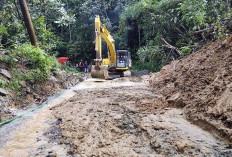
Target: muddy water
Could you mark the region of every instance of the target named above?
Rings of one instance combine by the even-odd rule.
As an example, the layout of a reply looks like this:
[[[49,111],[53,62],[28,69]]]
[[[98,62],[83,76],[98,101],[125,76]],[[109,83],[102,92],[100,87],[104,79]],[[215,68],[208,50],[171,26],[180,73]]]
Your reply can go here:
[[[47,131],[49,130],[51,124],[55,122],[57,120],[52,116],[50,108],[51,107],[64,101],[68,99],[74,95],[74,93],[70,90],[71,91],[67,91],[62,95],[58,98],[51,100],[50,101],[48,105],[25,117],[21,119],[16,120],[13,122],[0,128],[0,138],[1,142],[0,146],[0,153],[2,157],[6,157],[23,156],[33,156],[39,152],[39,149],[43,148],[43,146],[48,144],[48,140],[43,134]],[[68,153],[64,151],[65,148],[64,148],[58,145],[51,144],[51,147],[56,151],[58,155],[64,156]]]
[[[89,156],[93,155],[100,156],[229,156],[232,154],[232,149],[225,143],[216,139],[207,132],[192,124],[186,120],[182,111],[177,109],[154,110],[156,104],[152,103],[155,101],[154,92],[142,83],[131,82],[126,79],[117,79],[113,81],[109,81],[90,79],[70,89],[63,92],[62,96],[50,100],[46,106],[27,116],[17,120],[0,128],[0,157],[37,156],[78,156]],[[62,133],[63,140],[58,141],[53,137],[46,136],[48,133],[53,134],[59,134],[59,129],[53,126],[62,128]],[[146,106],[150,106],[153,110],[149,110]]]

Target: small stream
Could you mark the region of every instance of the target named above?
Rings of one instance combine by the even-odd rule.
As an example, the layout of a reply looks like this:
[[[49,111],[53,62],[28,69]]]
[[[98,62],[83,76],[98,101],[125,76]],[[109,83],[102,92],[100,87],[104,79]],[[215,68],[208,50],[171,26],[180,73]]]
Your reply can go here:
[[[57,155],[62,156],[66,156],[67,152],[65,148],[55,143],[48,143],[49,139],[43,135],[49,130],[51,126],[56,120],[52,114],[50,109],[51,107],[68,99],[75,94],[72,89],[64,91],[57,95],[48,98],[47,101],[48,102],[44,107],[40,108],[33,112],[24,116],[21,118],[17,119],[10,123],[5,125],[0,128],[0,157],[14,157],[35,156],[39,152],[38,148],[39,149],[47,147],[53,148]],[[18,115],[29,111],[34,108],[30,108],[26,111],[21,110],[15,113]],[[47,153],[42,155],[48,155]]]

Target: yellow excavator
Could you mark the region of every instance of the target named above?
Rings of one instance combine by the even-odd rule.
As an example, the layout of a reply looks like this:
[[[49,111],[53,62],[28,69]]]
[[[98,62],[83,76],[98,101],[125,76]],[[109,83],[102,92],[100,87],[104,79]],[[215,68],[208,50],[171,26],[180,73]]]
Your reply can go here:
[[[95,48],[96,54],[95,65],[92,66],[91,74],[92,78],[112,79],[115,78],[125,76],[130,76],[131,74],[129,70],[131,68],[132,64],[131,58],[131,54],[129,51],[125,50],[115,50],[115,42],[112,36],[105,26],[105,25],[101,23],[99,15],[98,14],[95,18],[95,33],[96,37],[95,42]],[[102,56],[102,37],[107,44],[108,51],[107,54],[108,57],[103,59]]]

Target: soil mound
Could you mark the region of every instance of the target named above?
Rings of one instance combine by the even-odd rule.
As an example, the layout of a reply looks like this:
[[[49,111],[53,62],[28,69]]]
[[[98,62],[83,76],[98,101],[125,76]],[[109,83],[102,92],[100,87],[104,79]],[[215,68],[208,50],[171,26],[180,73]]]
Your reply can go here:
[[[164,97],[162,99],[163,106],[171,106],[183,108],[185,109],[186,114],[190,120],[204,128],[213,132],[216,136],[227,138],[231,143],[232,139],[232,42],[231,44],[232,37],[228,37],[228,38],[211,43],[195,53],[187,57],[171,63],[163,68],[160,72],[153,75],[150,82],[157,93],[161,93]]]

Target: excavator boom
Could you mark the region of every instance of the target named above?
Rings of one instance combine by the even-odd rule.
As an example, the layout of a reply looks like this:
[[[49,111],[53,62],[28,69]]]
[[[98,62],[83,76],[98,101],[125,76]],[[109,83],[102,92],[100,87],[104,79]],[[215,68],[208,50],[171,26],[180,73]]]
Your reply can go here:
[[[115,42],[112,36],[103,23],[102,25],[100,19],[100,18],[98,14],[95,18],[95,35],[96,33],[95,46],[96,56],[97,60],[104,62],[102,63],[104,64],[108,64],[110,66],[115,66],[116,64],[116,57]],[[102,37],[107,44],[109,50],[108,55],[108,59],[106,59],[102,60]]]

